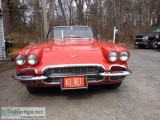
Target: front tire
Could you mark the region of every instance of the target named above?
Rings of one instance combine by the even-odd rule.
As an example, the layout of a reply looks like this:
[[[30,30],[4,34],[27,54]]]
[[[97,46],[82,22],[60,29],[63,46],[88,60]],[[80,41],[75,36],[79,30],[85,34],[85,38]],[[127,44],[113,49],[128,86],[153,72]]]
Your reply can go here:
[[[36,94],[40,92],[40,88],[36,87],[29,87],[27,86],[26,88],[29,93],[32,94]]]
[[[110,89],[118,89],[122,83],[123,82],[118,82],[120,83],[108,84],[107,83],[107,88]]]
[[[150,43],[150,48],[155,49],[159,48],[158,47],[157,42],[154,40],[153,39]]]

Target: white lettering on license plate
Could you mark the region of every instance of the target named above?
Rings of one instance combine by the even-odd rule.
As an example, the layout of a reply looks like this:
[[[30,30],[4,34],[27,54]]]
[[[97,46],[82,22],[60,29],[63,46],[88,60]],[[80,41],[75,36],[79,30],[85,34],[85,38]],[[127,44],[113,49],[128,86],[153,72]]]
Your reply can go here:
[[[78,86],[81,85],[82,81],[82,79],[80,78],[75,78],[74,81],[74,85]],[[71,85],[71,79],[66,79],[66,85]]]
[[[66,88],[74,88],[81,87],[85,87],[85,78],[83,77],[66,77],[68,78],[64,78],[64,82],[63,87]]]

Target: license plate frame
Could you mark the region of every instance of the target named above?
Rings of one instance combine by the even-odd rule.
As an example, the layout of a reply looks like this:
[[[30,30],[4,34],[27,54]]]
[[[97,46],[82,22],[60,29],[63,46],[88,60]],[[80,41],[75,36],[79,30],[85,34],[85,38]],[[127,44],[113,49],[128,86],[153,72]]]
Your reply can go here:
[[[70,77],[65,77],[61,78],[61,83],[60,87],[61,85],[61,90],[65,90],[78,89],[88,89],[88,85],[87,78],[86,76],[68,76]],[[81,86],[69,87],[64,86],[65,79],[68,79],[66,78],[71,79],[72,79],[72,83],[73,81],[73,79],[79,78],[83,78],[84,80],[83,79],[84,85],[85,86]]]

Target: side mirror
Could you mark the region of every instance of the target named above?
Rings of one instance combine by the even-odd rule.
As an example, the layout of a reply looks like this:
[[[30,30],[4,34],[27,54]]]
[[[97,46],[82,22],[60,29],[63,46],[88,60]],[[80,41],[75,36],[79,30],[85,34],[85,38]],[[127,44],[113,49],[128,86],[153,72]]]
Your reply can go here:
[[[101,38],[101,36],[99,35],[97,35],[97,39],[100,40]]]

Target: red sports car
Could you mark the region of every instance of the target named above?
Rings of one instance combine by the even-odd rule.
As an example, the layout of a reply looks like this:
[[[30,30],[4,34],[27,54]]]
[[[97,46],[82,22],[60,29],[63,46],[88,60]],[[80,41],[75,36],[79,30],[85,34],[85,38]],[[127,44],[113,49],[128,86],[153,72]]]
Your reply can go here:
[[[110,88],[116,89],[121,85],[122,81],[127,75],[131,74],[131,72],[128,68],[127,62],[130,56],[129,51],[125,48],[117,44],[109,42],[106,42],[98,40],[95,34],[91,28],[87,26],[60,26],[52,28],[48,33],[47,39],[44,43],[31,45],[25,47],[21,50],[16,53],[14,58],[16,65],[16,73],[13,77],[21,83],[25,85],[29,93],[33,94],[39,92],[40,88],[45,87],[52,87],[59,86],[61,90],[78,89],[88,89],[88,85],[101,85],[105,84]]]

